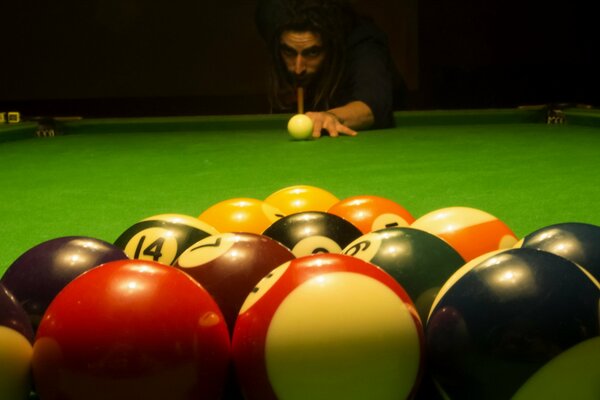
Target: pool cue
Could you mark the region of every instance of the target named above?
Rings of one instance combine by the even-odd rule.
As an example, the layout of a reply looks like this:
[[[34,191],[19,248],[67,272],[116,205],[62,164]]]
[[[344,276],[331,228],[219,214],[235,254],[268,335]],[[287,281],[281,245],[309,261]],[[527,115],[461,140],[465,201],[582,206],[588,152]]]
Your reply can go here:
[[[297,91],[297,104],[298,114],[304,114],[304,91],[302,86],[298,86]]]

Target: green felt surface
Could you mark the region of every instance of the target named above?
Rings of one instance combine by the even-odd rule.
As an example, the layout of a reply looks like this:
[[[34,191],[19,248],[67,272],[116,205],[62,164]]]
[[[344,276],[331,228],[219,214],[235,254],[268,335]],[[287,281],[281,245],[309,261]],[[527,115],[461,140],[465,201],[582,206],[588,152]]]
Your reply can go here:
[[[249,197],[263,199],[280,188],[297,184],[320,186],[341,198],[359,194],[371,194],[387,197],[403,205],[416,217],[439,208],[451,206],[471,206],[490,212],[504,221],[520,236],[545,225],[575,221],[600,224],[600,210],[598,176],[600,169],[600,119],[595,111],[575,111],[566,125],[543,124],[539,113],[519,110],[490,110],[486,111],[410,112],[396,114],[398,128],[364,132],[355,137],[328,138],[312,141],[292,141],[284,130],[288,116],[250,116],[108,120],[84,120],[63,124],[65,135],[46,138],[33,138],[34,123],[0,127],[0,216],[0,276],[22,252],[43,241],[60,236],[86,235],[112,242],[130,225],[148,216],[164,213],[180,213],[196,216],[212,204],[232,197]]]

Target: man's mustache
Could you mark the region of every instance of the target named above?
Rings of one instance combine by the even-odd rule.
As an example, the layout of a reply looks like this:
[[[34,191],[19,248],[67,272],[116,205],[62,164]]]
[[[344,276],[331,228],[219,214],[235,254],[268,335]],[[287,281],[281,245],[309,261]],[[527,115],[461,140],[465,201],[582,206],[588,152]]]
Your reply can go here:
[[[291,80],[295,87],[296,86],[306,86],[311,82],[314,80],[316,74],[306,74],[300,75],[290,74],[290,76]]]

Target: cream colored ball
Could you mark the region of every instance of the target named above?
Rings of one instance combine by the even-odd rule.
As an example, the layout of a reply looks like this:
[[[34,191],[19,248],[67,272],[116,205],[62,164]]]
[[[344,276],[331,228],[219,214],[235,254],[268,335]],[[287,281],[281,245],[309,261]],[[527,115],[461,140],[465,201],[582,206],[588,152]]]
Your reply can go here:
[[[312,137],[313,127],[313,122],[309,117],[304,114],[296,114],[289,120],[287,126],[288,132],[293,139],[298,140],[304,140],[308,139]]]

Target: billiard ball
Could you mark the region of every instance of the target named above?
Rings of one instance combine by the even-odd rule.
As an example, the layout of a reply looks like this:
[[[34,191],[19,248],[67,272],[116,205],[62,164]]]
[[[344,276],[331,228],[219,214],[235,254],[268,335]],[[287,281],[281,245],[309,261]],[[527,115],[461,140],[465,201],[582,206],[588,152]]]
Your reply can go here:
[[[278,241],[291,250],[296,257],[319,253],[340,253],[345,246],[362,235],[361,231],[349,222],[338,216],[324,212],[313,211],[315,212],[301,212],[285,216],[268,227],[262,234]]]
[[[27,314],[22,306],[15,297],[5,286],[0,283],[0,325],[14,330],[18,332],[33,344],[34,334],[32,324]]]
[[[376,230],[393,227],[409,226],[415,219],[408,210],[399,204],[389,199],[383,197],[371,195],[358,195],[343,199],[332,206],[327,212],[340,216],[351,222],[365,234]]]
[[[176,213],[169,213],[167,214],[159,214],[148,217],[143,219],[143,221],[154,221],[158,220],[173,223],[183,224],[194,227],[203,231],[211,235],[219,233],[217,229],[205,222],[199,219],[189,215]]]
[[[312,185],[293,185],[277,190],[265,198],[265,202],[279,209],[284,215],[288,215],[299,212],[310,211],[320,211],[327,212],[329,208],[339,201],[337,197],[329,191]]]
[[[586,223],[572,222],[570,223],[559,223],[543,227],[528,234],[514,246],[519,247],[535,248],[553,253],[568,259],[583,267],[600,281],[600,226]]]
[[[25,399],[31,390],[30,367],[32,354],[33,330],[29,318],[19,302],[4,286],[0,284],[0,399]]]
[[[399,283],[378,267],[359,259],[339,254],[319,254],[295,259],[278,267],[262,280],[244,302],[235,327],[232,343],[234,363],[245,398],[249,400],[298,399],[394,399],[409,398],[418,382],[421,373],[423,350],[422,326],[410,299]]]
[[[245,232],[261,234],[264,230],[274,222],[283,216],[283,213],[276,207],[258,199],[240,197],[242,198],[233,198],[224,200],[212,205],[201,213],[198,218],[212,226],[218,231],[222,233],[241,232]]]
[[[132,225],[119,235],[114,244],[125,251],[128,257],[132,259],[149,260],[161,263],[167,265],[173,265],[181,253],[191,245],[217,231],[212,227],[206,231],[204,227],[209,225],[196,226],[185,223],[170,222],[166,220],[154,219],[147,219],[138,222]]]
[[[473,267],[498,254],[508,250],[509,249],[500,249],[485,253],[472,259],[467,262],[461,267],[454,272],[445,282],[436,295],[432,304],[431,305],[430,312],[425,320],[423,320],[424,324],[428,321],[431,312],[436,306],[440,298],[438,293],[445,293],[461,278],[473,269]]]
[[[305,140],[311,138],[313,133],[313,123],[312,119],[305,114],[296,114],[290,118],[287,125],[287,129],[289,134],[293,139],[300,140]]]
[[[478,256],[494,250],[513,247],[518,240],[516,236],[505,223],[486,211],[469,207],[447,207],[430,212],[416,219],[410,226],[439,236],[449,243],[468,261]]]
[[[597,366],[600,359],[600,335],[592,338],[585,340],[562,352],[556,356],[533,375],[521,386],[511,400],[543,399],[564,399],[571,398],[581,400],[593,400],[600,399],[600,370]]]
[[[104,264],[76,278],[59,293],[50,305],[40,324],[34,344],[32,368],[36,387],[41,399],[102,400],[128,400],[133,398],[185,400],[193,398],[220,399],[230,359],[230,339],[224,319],[217,305],[205,289],[186,274],[171,266],[144,260],[122,260]]]
[[[26,399],[31,390],[30,368],[32,355],[33,351],[31,342],[20,333],[15,330],[8,327],[0,325],[0,399]]]
[[[422,321],[426,320],[435,296],[442,286],[465,262],[455,249],[439,237],[417,229],[406,227],[381,229],[361,236],[343,249],[342,254],[353,256],[369,262],[381,268],[398,281],[411,297],[416,306]]]
[[[469,398],[510,399],[526,380],[557,355],[575,345],[600,334],[600,286],[581,268],[569,260],[548,252],[526,248],[512,248],[487,257],[468,271],[460,271],[461,276],[438,293],[426,326],[428,364],[437,383],[450,398]]]
[[[436,383],[432,375],[430,368],[427,368],[424,373],[423,378],[419,387],[415,399],[420,400],[447,400],[448,396],[441,389]],[[474,258],[466,263],[452,274],[450,278],[446,280],[444,284],[440,289],[436,291],[436,296],[433,300],[433,304],[430,304],[430,312],[435,306],[438,299],[437,294],[441,292],[444,293],[458,280],[475,266],[496,254],[507,250],[496,250]],[[430,314],[425,317],[421,316],[424,324],[426,324]],[[416,303],[417,308],[420,312],[424,309],[417,304]]]
[[[175,266],[188,274],[203,286],[213,297],[223,313],[231,333],[240,308],[247,296],[260,280],[272,270],[295,257],[291,251],[279,242],[266,236],[252,233],[222,233],[210,236],[196,243],[181,254]]]
[[[34,246],[23,253],[9,266],[1,280],[2,284],[9,290],[22,305],[30,319],[35,331],[41,318],[51,301],[65,285],[81,274],[99,265],[110,261],[126,259],[128,258],[123,250],[112,244],[99,239],[82,236],[69,236],[51,239]]]

